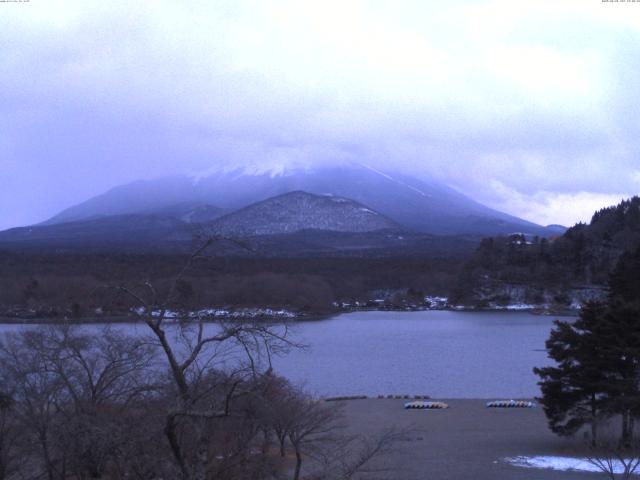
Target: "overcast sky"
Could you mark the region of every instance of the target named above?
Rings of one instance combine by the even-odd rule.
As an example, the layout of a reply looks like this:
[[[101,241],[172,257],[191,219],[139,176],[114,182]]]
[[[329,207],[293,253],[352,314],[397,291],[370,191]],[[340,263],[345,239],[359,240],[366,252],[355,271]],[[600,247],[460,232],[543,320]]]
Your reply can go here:
[[[390,1],[202,1],[32,0],[27,3],[0,2],[0,228],[35,223],[122,182],[180,173],[197,173],[215,166],[330,162],[347,159],[442,180],[486,205],[542,224],[587,221],[594,210],[640,192],[640,3],[607,3],[600,0]]]

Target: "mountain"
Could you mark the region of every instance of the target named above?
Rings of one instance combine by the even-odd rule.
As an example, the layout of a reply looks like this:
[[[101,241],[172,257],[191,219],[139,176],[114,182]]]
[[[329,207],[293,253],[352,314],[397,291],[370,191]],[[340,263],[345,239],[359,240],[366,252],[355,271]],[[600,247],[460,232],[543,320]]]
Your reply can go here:
[[[262,200],[294,191],[303,191],[319,195],[332,195],[351,199],[363,204],[409,229],[434,234],[449,235],[461,234],[492,235],[519,232],[541,235],[556,234],[544,227],[486,207],[445,185],[434,181],[426,181],[400,174],[391,174],[358,164],[314,168],[300,168],[271,171],[232,170],[214,172],[201,177],[182,176],[135,182],[117,187],[61,212],[44,224],[67,222],[99,216],[156,212],[187,202],[214,205],[230,212]]]
[[[185,177],[169,177],[148,181],[136,181],[128,184],[115,187],[103,194],[91,198],[84,202],[66,209],[42,224],[65,223],[98,217],[133,214],[144,214],[169,208],[173,208],[177,205],[208,203],[199,201],[193,191],[191,182]]]
[[[303,230],[315,230],[345,232],[367,232],[386,229],[400,229],[398,224],[362,204],[343,197],[325,196],[316,195],[301,191],[287,193],[256,203],[220,218],[208,225],[215,234],[230,237],[238,237],[287,234]]]
[[[218,216],[220,209],[184,204],[161,210],[164,214],[135,214],[102,216],[62,223],[15,228],[0,233],[0,249],[69,252],[104,252],[109,251],[147,253],[171,252],[176,253],[192,251],[199,237],[215,234],[234,238],[245,237],[247,249],[232,241],[219,241],[208,253],[212,255],[236,255],[268,258],[319,257],[401,257],[452,258],[471,253],[477,242],[477,236],[437,236],[402,229],[397,223],[362,204],[346,198],[295,191],[258,202],[211,221],[199,223],[193,221],[197,212]]]

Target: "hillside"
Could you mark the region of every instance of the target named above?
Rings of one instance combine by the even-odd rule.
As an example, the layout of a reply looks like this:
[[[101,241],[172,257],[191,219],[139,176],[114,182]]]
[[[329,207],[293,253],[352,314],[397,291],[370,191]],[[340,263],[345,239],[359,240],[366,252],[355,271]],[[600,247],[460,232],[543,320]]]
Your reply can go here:
[[[212,231],[218,235],[234,237],[286,234],[306,230],[315,230],[345,232],[368,232],[386,229],[399,229],[399,225],[386,217],[357,202],[340,197],[313,195],[299,190],[274,197],[254,204],[220,218],[209,224]]]
[[[452,295],[455,301],[475,304],[520,302],[529,303],[568,303],[593,296],[601,295],[609,274],[622,253],[633,250],[640,245],[640,197],[634,197],[619,204],[598,211],[594,214],[589,224],[580,223],[568,229],[563,235],[549,240],[518,235],[485,238],[476,251],[464,264],[458,284]]]
[[[148,251],[174,249],[183,249],[190,245],[195,231],[194,226],[171,216],[147,215],[117,215],[57,224],[15,228],[0,232],[0,248],[23,249],[90,250],[95,249]]]
[[[170,217],[175,218],[186,223],[204,223],[212,221],[229,212],[227,210],[208,204],[200,202],[182,202],[160,208],[154,209],[143,213],[153,215]]]

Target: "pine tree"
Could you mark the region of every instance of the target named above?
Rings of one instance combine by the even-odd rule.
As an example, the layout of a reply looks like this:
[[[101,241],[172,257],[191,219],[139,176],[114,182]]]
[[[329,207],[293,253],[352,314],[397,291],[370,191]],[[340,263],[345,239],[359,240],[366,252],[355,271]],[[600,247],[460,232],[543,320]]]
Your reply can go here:
[[[632,440],[634,418],[640,415],[640,249],[621,257],[610,278],[608,302],[592,302],[584,305],[579,318],[574,322],[555,321],[556,326],[546,344],[549,357],[556,361],[557,366],[533,369],[541,378],[542,403],[552,431],[561,435],[571,435],[587,424],[591,426],[592,442],[596,443],[596,424],[607,417],[620,416],[622,421],[621,444],[626,447]]]
[[[611,411],[620,414],[622,421],[622,443],[627,446],[632,440],[634,418],[640,415],[640,247],[634,251],[622,255],[610,277],[607,313],[600,334],[600,339],[610,366],[609,370],[611,389],[609,407]]]
[[[554,367],[535,368],[534,372],[541,377],[540,385],[542,393],[541,401],[551,429],[554,433],[564,436],[572,435],[585,425],[589,425],[591,429],[591,440],[595,444],[597,436],[597,423],[609,412],[604,408],[608,396],[606,376],[603,371],[602,359],[599,342],[595,333],[605,313],[606,308],[604,304],[597,302],[586,303],[581,312],[580,318],[574,322],[555,320],[555,327],[546,343],[548,355],[558,364]]]
[[[640,303],[640,247],[634,251],[622,254],[609,278],[609,303],[622,303],[635,304]]]
[[[11,396],[1,391],[0,392],[0,410],[5,410],[10,408],[13,406],[14,402]]]
[[[604,319],[597,332],[599,345],[601,345],[602,355],[606,362],[603,367],[607,375],[607,382],[608,398],[605,406],[610,413],[620,415],[622,421],[621,436],[621,441],[624,446],[631,444],[633,429],[633,419],[640,411],[640,312],[636,306],[630,303],[616,302],[609,305]]]

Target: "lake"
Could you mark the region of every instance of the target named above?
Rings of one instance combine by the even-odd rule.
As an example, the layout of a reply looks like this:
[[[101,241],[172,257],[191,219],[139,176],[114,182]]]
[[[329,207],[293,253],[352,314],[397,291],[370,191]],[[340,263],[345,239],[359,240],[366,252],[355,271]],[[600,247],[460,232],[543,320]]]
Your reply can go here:
[[[421,311],[417,312],[358,312],[339,315],[329,319],[296,323],[293,331],[295,339],[310,346],[306,351],[295,351],[284,357],[274,359],[275,371],[298,384],[303,384],[308,391],[323,396],[351,395],[426,394],[436,398],[529,398],[540,394],[532,368],[550,364],[543,347],[555,317],[534,315],[524,312]],[[121,324],[117,326],[132,332],[147,332],[142,325]],[[0,325],[0,333],[25,327],[20,325]],[[89,329],[100,327],[95,325],[85,325]]]

